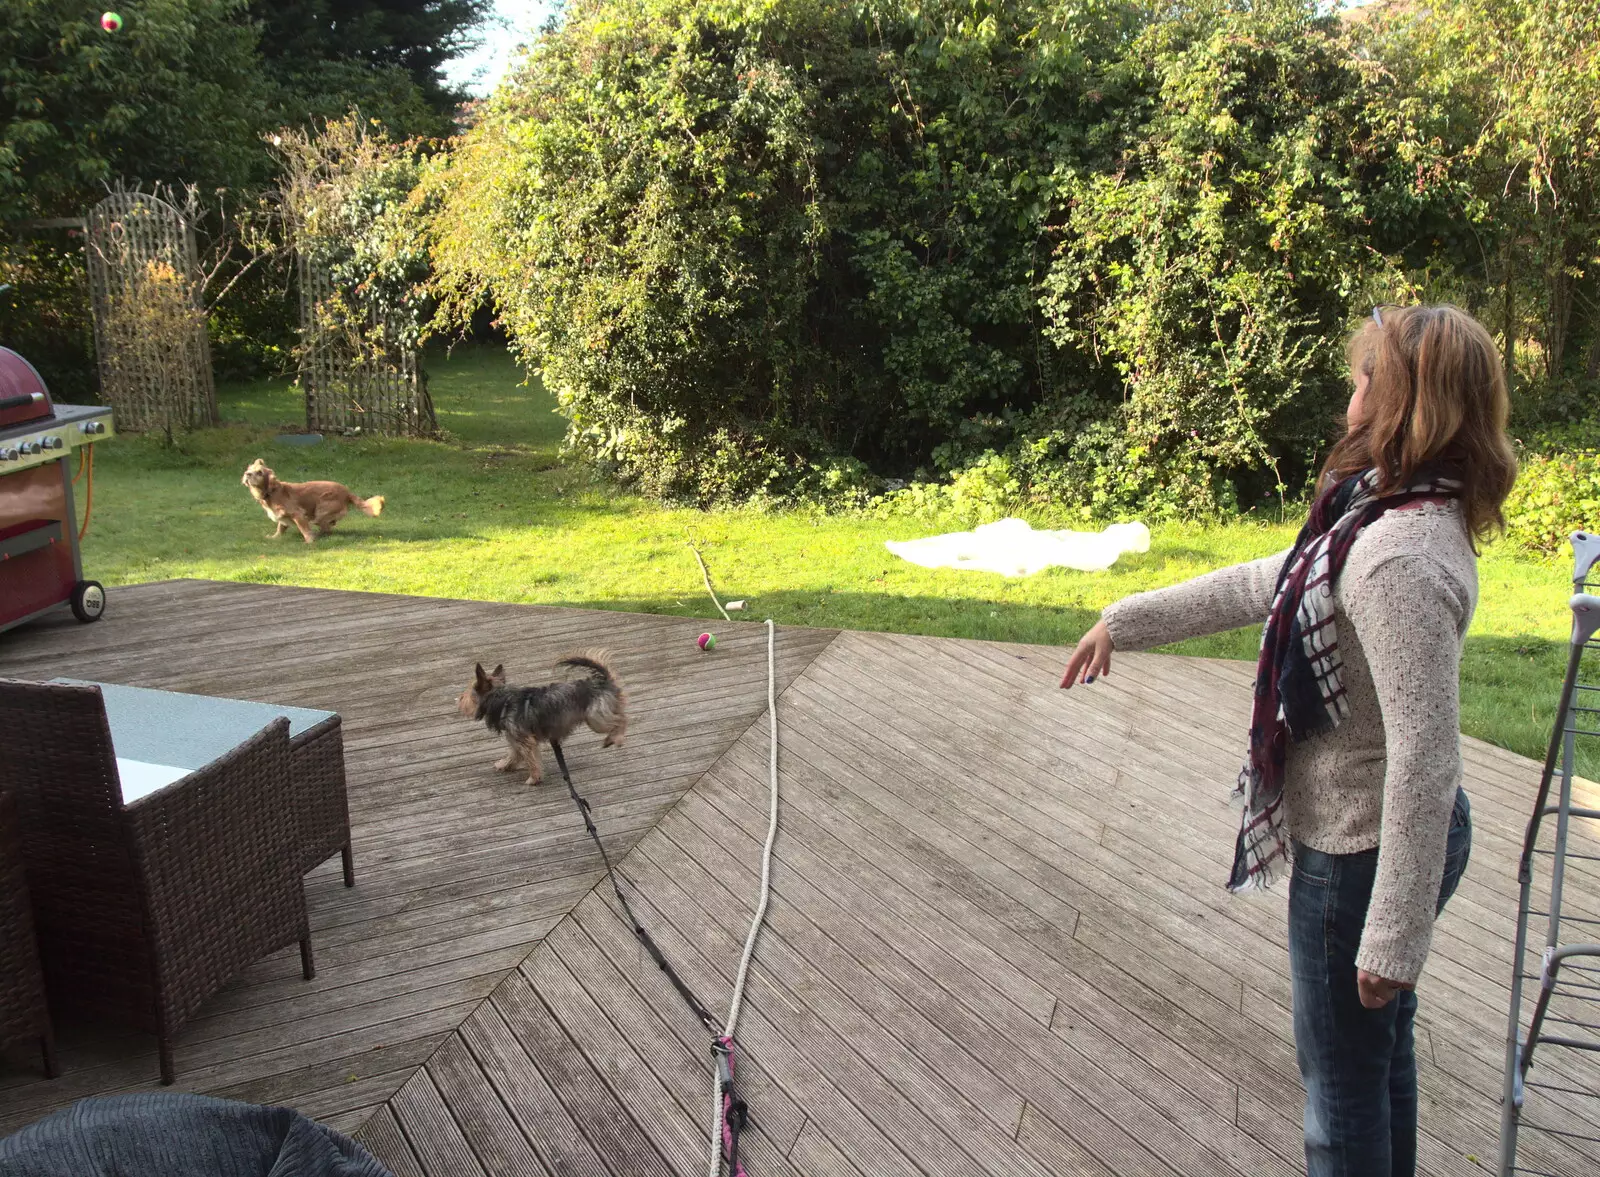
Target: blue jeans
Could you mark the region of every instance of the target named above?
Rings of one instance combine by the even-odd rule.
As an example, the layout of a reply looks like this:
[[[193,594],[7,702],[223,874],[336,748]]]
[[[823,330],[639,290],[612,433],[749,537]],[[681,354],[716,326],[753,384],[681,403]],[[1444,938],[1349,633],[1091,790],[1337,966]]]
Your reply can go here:
[[[1327,854],[1296,843],[1289,897],[1289,935],[1295,1035],[1300,1072],[1306,1091],[1304,1130],[1308,1177],[1411,1177],[1415,1174],[1418,1100],[1413,1028],[1417,1004],[1415,993],[1403,992],[1380,1009],[1366,1009],[1359,1001],[1356,960],[1377,868],[1377,849],[1346,855]],[[1458,791],[1450,826],[1438,910],[1442,910],[1465,870],[1471,850],[1470,808],[1465,791]]]

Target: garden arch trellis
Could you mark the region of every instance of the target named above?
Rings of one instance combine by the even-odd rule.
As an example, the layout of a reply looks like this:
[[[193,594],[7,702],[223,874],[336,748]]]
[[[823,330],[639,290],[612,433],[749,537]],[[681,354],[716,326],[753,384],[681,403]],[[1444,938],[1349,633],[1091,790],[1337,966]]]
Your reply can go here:
[[[183,212],[158,195],[136,191],[116,190],[91,209],[86,219],[86,250],[102,398],[115,409],[119,429],[167,431],[217,423],[217,410],[194,228]]]
[[[403,333],[400,323],[388,321],[342,290],[303,242],[296,250],[300,295],[301,347],[299,357],[299,380],[305,399],[307,429],[316,432],[359,432],[405,436],[428,436],[437,431],[436,419],[416,348],[400,341]]]

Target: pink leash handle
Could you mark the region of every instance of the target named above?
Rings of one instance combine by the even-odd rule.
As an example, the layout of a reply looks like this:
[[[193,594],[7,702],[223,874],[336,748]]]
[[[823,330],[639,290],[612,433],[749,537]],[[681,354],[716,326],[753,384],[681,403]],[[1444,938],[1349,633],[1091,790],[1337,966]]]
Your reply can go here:
[[[721,1036],[716,1041],[713,1052],[717,1057],[720,1074],[723,1103],[722,1130],[724,1158],[732,1165],[730,1177],[748,1177],[737,1152],[735,1126],[736,1117],[742,1118],[742,1109],[736,1112],[733,1095],[734,1057],[734,1044],[731,1037]]]

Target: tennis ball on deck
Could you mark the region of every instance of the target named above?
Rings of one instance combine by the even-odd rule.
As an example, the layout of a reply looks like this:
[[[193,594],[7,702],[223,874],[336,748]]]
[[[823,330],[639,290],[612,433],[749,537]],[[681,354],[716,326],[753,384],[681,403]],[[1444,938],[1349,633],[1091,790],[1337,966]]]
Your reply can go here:
[[[108,33],[119,31],[123,26],[123,18],[116,12],[109,11],[102,14],[100,21],[102,29]]]
[[[716,643],[716,639],[714,635],[710,633],[702,633],[697,640],[698,647],[703,651],[709,651],[715,648]]]

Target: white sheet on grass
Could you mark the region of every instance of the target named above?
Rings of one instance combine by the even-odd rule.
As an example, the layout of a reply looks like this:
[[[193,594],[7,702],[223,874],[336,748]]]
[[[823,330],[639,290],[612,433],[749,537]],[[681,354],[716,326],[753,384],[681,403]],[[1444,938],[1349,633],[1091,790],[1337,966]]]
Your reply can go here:
[[[1027,576],[1053,565],[1084,571],[1107,570],[1124,552],[1148,552],[1151,538],[1147,526],[1138,522],[1111,525],[1100,532],[1034,530],[1025,520],[1009,518],[965,532],[945,534],[911,541],[888,541],[885,545],[891,553],[921,566],[932,568],[945,567],[988,571],[1007,576]]]

